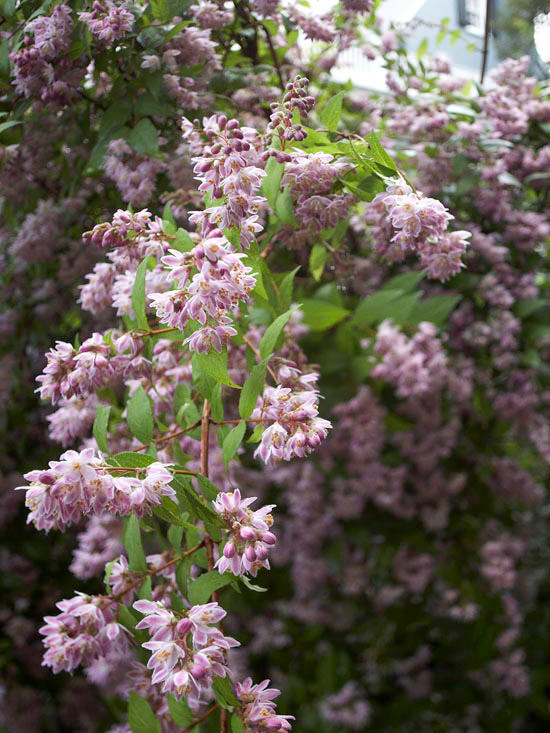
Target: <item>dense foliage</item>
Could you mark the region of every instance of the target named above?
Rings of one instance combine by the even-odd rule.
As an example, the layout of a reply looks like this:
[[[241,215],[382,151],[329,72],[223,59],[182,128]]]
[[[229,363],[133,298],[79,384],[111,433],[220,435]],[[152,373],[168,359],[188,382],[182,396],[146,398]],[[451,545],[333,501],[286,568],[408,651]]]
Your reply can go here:
[[[322,18],[306,5],[273,0],[112,2],[95,3],[4,2],[0,28],[2,252],[2,459],[3,707],[0,724],[5,731],[322,731],[542,731],[547,727],[550,672],[542,639],[549,624],[545,487],[550,459],[549,172],[550,84],[527,76],[528,58],[503,61],[485,90],[453,77],[445,59],[403,50],[407,29],[381,26],[372,0],[344,0]],[[389,92],[381,95],[336,84],[329,72],[352,52],[385,63]]]

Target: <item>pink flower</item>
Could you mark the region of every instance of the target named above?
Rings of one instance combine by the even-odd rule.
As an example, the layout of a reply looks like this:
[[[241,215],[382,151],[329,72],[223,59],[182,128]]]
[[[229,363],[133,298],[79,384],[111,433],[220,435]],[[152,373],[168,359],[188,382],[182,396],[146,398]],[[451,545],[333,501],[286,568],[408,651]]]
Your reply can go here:
[[[272,699],[280,695],[280,690],[273,688],[268,688],[270,680],[265,680],[258,684],[253,684],[251,677],[245,679],[242,683],[238,682],[235,685],[235,692],[243,706],[239,713],[247,730],[258,732],[265,731],[286,731],[291,730],[290,720],[294,720],[293,716],[276,714],[276,706]]]
[[[276,505],[267,505],[258,510],[253,511],[248,508],[257,498],[242,499],[238,488],[231,492],[220,492],[213,504],[215,511],[226,524],[228,529],[227,538],[222,554],[215,564],[221,574],[228,571],[236,575],[241,575],[248,572],[255,577],[259,569],[263,567],[269,569],[268,553],[276,541],[276,536],[269,530],[274,522],[270,512]]]
[[[239,645],[233,638],[224,636],[213,624],[225,616],[225,611],[215,603],[194,606],[182,617],[178,618],[161,603],[144,600],[134,602],[133,607],[146,617],[136,625],[138,629],[146,628],[151,636],[151,640],[142,645],[152,653],[147,666],[153,671],[152,684],[162,684],[162,692],[172,692],[179,698],[186,694],[191,703],[197,704],[202,695],[210,694],[213,679],[218,676],[225,677],[228,672],[226,654],[229,649]]]

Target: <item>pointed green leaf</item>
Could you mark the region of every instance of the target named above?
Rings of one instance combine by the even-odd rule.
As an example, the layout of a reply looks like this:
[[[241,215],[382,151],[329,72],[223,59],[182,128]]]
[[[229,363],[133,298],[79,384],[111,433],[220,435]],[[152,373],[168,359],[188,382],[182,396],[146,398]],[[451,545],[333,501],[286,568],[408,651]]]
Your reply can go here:
[[[330,131],[334,131],[337,129],[342,110],[342,102],[345,93],[342,90],[332,97],[323,107],[320,112],[320,119],[323,125]]]
[[[198,605],[208,603],[213,592],[223,587],[231,582],[234,577],[229,573],[221,574],[216,570],[212,570],[199,576],[197,579],[190,583],[188,596],[189,602],[193,605]]]
[[[239,404],[239,413],[242,418],[246,419],[250,417],[255,407],[258,397],[263,391],[265,383],[265,375],[269,356],[253,368],[249,376],[244,384],[240,395]]]
[[[146,559],[141,540],[141,534],[139,525],[139,521],[136,516],[131,514],[126,521],[123,536],[124,545],[127,553],[129,566],[130,570],[135,571],[145,571],[147,568]]]
[[[280,186],[284,171],[284,164],[277,161],[275,157],[270,157],[265,167],[266,175],[262,181],[262,190],[272,208],[275,209],[276,201],[280,191]]]
[[[277,215],[283,223],[293,226],[297,226],[297,222],[294,216],[293,207],[293,198],[289,187],[287,186],[283,192],[279,193],[276,201],[275,210]]]
[[[145,699],[134,692],[131,692],[130,695],[128,709],[128,722],[132,733],[161,733],[161,726],[148,702]]]
[[[229,678],[229,677],[222,678],[218,677],[213,682],[212,688],[218,702],[221,706],[227,709],[232,709],[235,707],[240,707],[241,705],[240,701],[236,698],[233,692]]]
[[[277,317],[266,330],[260,342],[259,347],[261,358],[264,359],[272,354],[276,346],[278,340],[285,326],[288,322],[292,313],[289,309],[288,311]]]
[[[132,452],[122,452],[112,456],[113,465],[116,465],[128,468],[143,468],[148,466],[155,462],[155,458],[151,456]]]
[[[140,120],[127,136],[126,140],[130,146],[138,153],[151,156],[155,155],[158,151],[158,134],[156,129],[148,117]]]
[[[209,479],[201,474],[197,474],[197,481],[199,485],[199,488],[202,494],[207,501],[215,501],[215,500],[220,492],[220,489],[213,484]]]
[[[327,301],[313,299],[309,299],[302,302],[301,309],[304,314],[303,323],[314,330],[326,330],[342,320],[349,314],[348,310]]]
[[[246,431],[246,423],[243,421],[239,423],[228,433],[223,442],[222,448],[222,452],[225,470],[227,471],[229,462],[231,461],[236,454],[239,446],[240,445]]]
[[[154,424],[154,419],[150,401],[141,384],[127,403],[127,423],[133,435],[144,444],[152,441]]]
[[[168,698],[168,702],[170,713],[175,724],[180,727],[185,728],[192,724],[194,719],[193,714],[188,705],[187,701],[184,696],[181,699],[177,700],[173,694],[169,694]]]
[[[319,281],[322,275],[324,268],[329,256],[329,252],[325,246],[321,244],[315,244],[311,251],[309,261],[309,268],[314,280]]]
[[[213,349],[210,352],[201,354],[198,353],[194,354],[193,359],[198,365],[202,373],[220,383],[236,388],[240,389],[239,385],[235,384],[228,375],[227,368],[227,351],[220,353]]]
[[[107,430],[111,408],[111,405],[103,405],[99,404],[96,409],[96,414],[93,427],[93,434],[99,449],[102,453],[109,454],[109,447],[107,439]]]
[[[241,719],[235,711],[231,716],[231,722],[230,720],[231,729],[231,733],[245,733],[243,724]]]
[[[360,327],[365,327],[382,321],[389,317],[391,313],[391,302],[403,295],[403,290],[391,290],[381,290],[367,297],[360,302],[351,320],[352,323]]]
[[[413,308],[411,313],[410,320],[416,323],[424,321],[429,321],[439,326],[443,325],[445,321],[463,297],[459,295],[442,295],[428,298],[416,303]]]

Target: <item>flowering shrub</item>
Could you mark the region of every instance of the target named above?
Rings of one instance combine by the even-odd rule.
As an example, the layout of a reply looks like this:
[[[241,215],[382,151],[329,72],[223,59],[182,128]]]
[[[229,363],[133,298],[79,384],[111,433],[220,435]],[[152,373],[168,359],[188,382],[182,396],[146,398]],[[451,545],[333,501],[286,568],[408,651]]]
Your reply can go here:
[[[101,730],[117,732],[344,730],[543,730],[548,717],[542,692],[550,683],[539,639],[545,624],[544,482],[550,457],[548,346],[550,86],[528,76],[526,59],[504,61],[485,92],[454,78],[444,59],[405,54],[402,29],[382,27],[372,1],[343,1],[321,19],[302,5],[275,2],[108,2],[6,5],[6,27],[0,26],[0,72],[9,86],[1,102],[4,311],[0,385],[5,398],[2,521],[9,525],[3,559],[9,663],[1,724],[7,730]],[[327,74],[352,46],[384,61],[390,94],[380,95],[339,87]],[[36,631],[42,636],[42,662],[59,680],[38,673]],[[26,529],[13,519],[23,495]]]

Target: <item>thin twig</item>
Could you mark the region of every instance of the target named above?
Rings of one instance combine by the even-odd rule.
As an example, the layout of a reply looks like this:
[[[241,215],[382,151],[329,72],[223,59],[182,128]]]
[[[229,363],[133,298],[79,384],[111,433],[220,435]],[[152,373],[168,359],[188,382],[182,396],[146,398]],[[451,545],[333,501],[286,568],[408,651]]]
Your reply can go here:
[[[261,355],[259,351],[250,341],[247,337],[243,335],[243,339],[245,343],[249,346],[255,355],[258,361],[261,362],[262,360]],[[267,369],[272,377],[277,384],[278,380],[276,375],[269,365],[267,365]]]
[[[117,593],[116,595],[110,596],[111,601],[118,601],[128,592],[143,582],[146,577],[150,577],[156,575],[168,567],[174,564],[183,558],[192,554],[204,546],[205,540],[202,541],[189,550],[186,551],[178,555],[169,561],[158,567],[146,572],[137,579]]]
[[[203,714],[203,715],[196,719],[190,724],[184,728],[181,729],[181,733],[185,733],[192,730],[195,726],[203,721],[208,717],[219,707],[216,703]]]
[[[282,92],[285,93],[286,86],[277,54],[275,47],[274,47],[270,32],[266,26],[262,24],[260,24],[265,34],[266,38],[270,51],[277,74],[279,80],[279,84]]]
[[[209,400],[204,399],[201,421],[200,456],[200,473],[207,478],[208,474],[209,444],[210,406]],[[211,538],[207,535],[205,542],[208,570],[212,571],[214,568],[213,543]],[[217,594],[215,591],[212,595],[213,601],[218,602]]]
[[[154,439],[150,442],[142,445],[136,448],[130,450],[127,452],[138,452],[145,449],[149,447],[153,444],[159,444],[167,441],[179,436],[192,430],[197,427],[202,423],[199,419],[198,421],[187,427],[173,432],[159,438]]]

